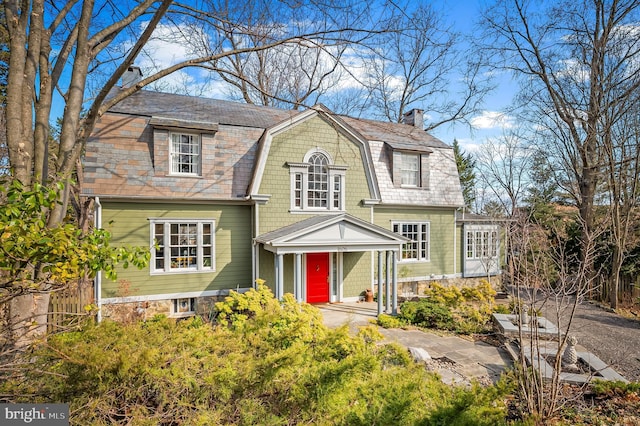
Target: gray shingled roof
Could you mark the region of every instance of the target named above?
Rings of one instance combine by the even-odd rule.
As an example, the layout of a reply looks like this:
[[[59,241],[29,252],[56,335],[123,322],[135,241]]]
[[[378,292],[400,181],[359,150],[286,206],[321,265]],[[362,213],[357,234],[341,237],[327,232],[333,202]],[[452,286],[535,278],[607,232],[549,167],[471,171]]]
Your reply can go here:
[[[398,123],[384,122],[365,119],[358,119],[346,116],[342,116],[345,122],[352,127],[369,140],[378,141],[382,141],[390,145],[392,148],[401,150],[430,151],[428,148],[449,148],[451,147],[423,130],[410,125]]]
[[[214,99],[141,90],[123,100],[109,110],[111,112],[140,115],[152,117],[156,116],[181,120],[205,122],[214,122],[220,124],[234,125],[246,127],[267,128],[283,121],[299,113],[299,111],[287,110]]]
[[[300,111],[288,110],[215,99],[142,90],[128,97],[110,109],[111,112],[171,118],[180,120],[206,122],[260,128],[268,128],[300,113]],[[403,124],[361,119],[345,116],[340,116],[346,123],[369,140],[383,141],[395,149],[403,149],[429,152],[428,148],[450,148],[448,145],[424,131],[413,126]]]
[[[391,204],[443,206],[460,206],[464,205],[452,148],[423,130],[410,125],[339,116],[346,125],[354,130],[368,141],[372,154],[375,171],[380,189],[382,203]],[[204,123],[212,126],[221,125],[239,126],[248,129],[267,129],[296,116],[300,111],[280,109],[222,100],[141,90],[130,96],[111,108],[109,112],[128,114],[153,118],[163,121],[195,122]],[[429,153],[430,190],[399,188],[393,186],[390,166],[391,162],[384,144],[398,150],[408,150]],[[248,150],[257,140],[244,140]],[[250,162],[256,161],[252,154],[243,158]],[[230,176],[229,179],[236,181],[238,176]]]
[[[256,241],[263,243],[267,242],[287,236],[317,225],[335,220],[335,216],[321,215],[316,215],[272,231],[263,234],[256,238]]]

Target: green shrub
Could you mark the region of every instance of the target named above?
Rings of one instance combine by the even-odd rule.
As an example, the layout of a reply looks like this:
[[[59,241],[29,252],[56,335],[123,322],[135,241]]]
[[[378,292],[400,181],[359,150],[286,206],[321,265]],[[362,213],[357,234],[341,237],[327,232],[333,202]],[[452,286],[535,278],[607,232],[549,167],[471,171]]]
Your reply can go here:
[[[453,286],[446,287],[436,282],[431,283],[430,288],[424,291],[427,298],[416,302],[404,302],[401,307],[401,319],[410,324],[423,327],[454,331],[462,334],[483,333],[491,330],[491,315],[494,311],[495,291],[488,281],[482,280],[478,285],[460,288]]]
[[[422,327],[446,330],[453,330],[455,327],[453,315],[449,309],[433,299],[422,299],[418,301],[409,301],[402,304],[401,309],[400,318],[411,324]]]
[[[401,316],[395,316],[384,314],[380,314],[377,318],[377,324],[384,328],[401,328],[407,324]]]
[[[320,312],[312,306],[291,302],[288,297],[278,302],[265,288],[241,295],[234,294],[218,306],[220,324],[209,324],[197,318],[177,321],[160,316],[146,322],[122,324],[106,321],[77,332],[56,335],[26,355],[22,371],[9,374],[7,369],[0,371],[0,394],[7,403],[65,402],[70,404],[71,425],[131,424],[136,425],[288,424],[347,425],[393,424],[435,424],[436,420],[455,418],[458,410],[482,414],[479,424],[490,424],[503,413],[500,397],[490,398],[484,389],[451,389],[409,358],[408,351],[399,345],[378,345],[381,336],[375,327],[365,327],[354,337],[346,326],[331,331],[317,321]]]
[[[493,307],[493,311],[494,313],[503,314],[510,314],[512,313],[512,309],[507,305],[501,304],[503,305],[496,305]]]
[[[640,394],[640,382],[631,382],[615,381],[593,380],[591,383],[593,391],[597,395],[626,395],[634,393]]]

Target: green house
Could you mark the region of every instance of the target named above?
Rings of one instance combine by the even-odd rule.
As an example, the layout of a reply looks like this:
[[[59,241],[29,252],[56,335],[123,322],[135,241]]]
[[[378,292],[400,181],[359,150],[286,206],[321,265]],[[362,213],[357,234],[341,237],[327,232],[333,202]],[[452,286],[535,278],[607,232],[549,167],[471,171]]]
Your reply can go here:
[[[352,302],[361,300],[367,289],[386,291],[384,310],[396,311],[398,297],[414,294],[430,280],[455,281],[468,277],[489,276],[500,273],[498,227],[490,222],[462,217],[463,199],[452,148],[422,130],[422,111],[412,110],[403,123],[389,123],[336,115],[321,104],[302,112],[142,90],[116,105],[100,119],[87,145],[84,161],[83,195],[94,199],[96,225],[112,232],[114,244],[150,246],[151,262],[147,269],[121,269],[116,283],[99,276],[96,280],[96,297],[102,316],[116,316],[128,312],[143,316],[162,313],[178,317],[208,311],[215,300],[233,290],[244,292],[262,278],[278,297],[291,292],[298,300],[313,303]]]

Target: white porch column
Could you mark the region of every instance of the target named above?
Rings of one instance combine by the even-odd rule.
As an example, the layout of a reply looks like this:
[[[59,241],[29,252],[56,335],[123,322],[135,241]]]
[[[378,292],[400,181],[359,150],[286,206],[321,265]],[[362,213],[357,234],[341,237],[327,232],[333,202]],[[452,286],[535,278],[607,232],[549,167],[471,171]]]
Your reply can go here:
[[[294,272],[295,288],[294,286],[295,297],[298,302],[304,301],[302,290],[302,254],[296,252],[295,257]]]
[[[391,314],[391,293],[390,288],[391,280],[391,276],[392,258],[391,260],[392,251],[386,250],[386,260],[385,267],[386,265],[385,284],[385,310],[387,314]]]
[[[398,255],[396,251],[392,251],[393,263],[393,275],[392,286],[393,284],[392,293],[392,314],[397,316],[398,300],[398,278],[397,263]]]
[[[284,274],[283,267],[283,254],[275,254],[275,281],[276,279],[275,288],[275,296],[278,300],[282,299],[284,291],[283,292],[284,281],[283,283],[284,277],[283,279]]]
[[[378,272],[377,279],[378,277],[377,298],[377,316],[381,315],[383,310],[383,306],[382,302],[383,300],[383,285],[382,287],[383,279],[383,252],[378,250]]]

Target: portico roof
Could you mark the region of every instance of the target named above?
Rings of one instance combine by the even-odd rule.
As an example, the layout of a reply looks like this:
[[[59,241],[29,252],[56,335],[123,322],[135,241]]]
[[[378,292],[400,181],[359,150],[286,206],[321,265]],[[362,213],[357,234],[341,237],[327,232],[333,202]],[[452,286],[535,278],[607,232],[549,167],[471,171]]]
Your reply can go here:
[[[338,215],[320,215],[311,217],[256,237],[256,242],[263,244],[265,249],[277,254],[323,252],[356,252],[376,250],[382,251],[387,250],[399,251],[404,243],[410,240],[386,229],[345,213]]]

